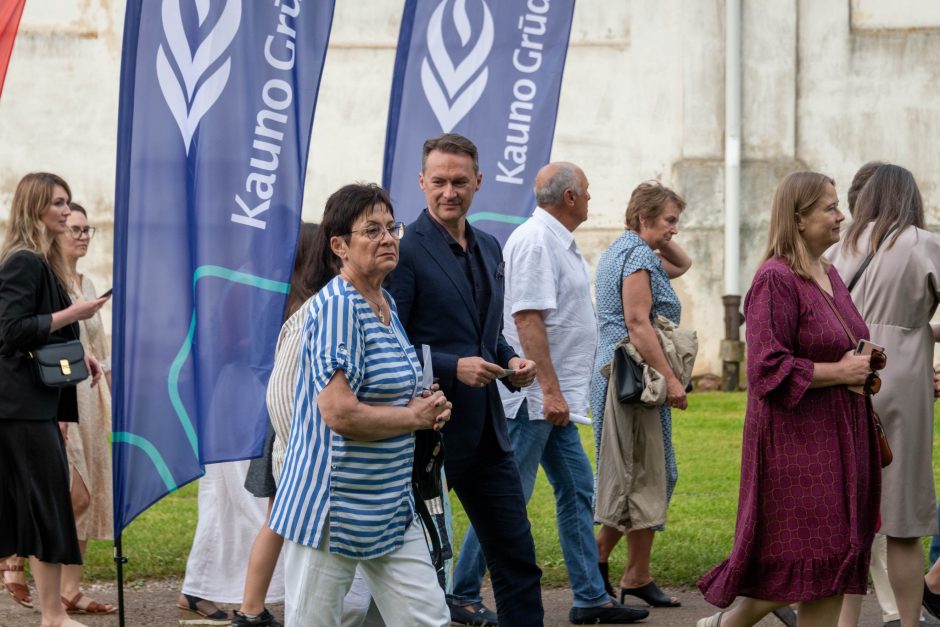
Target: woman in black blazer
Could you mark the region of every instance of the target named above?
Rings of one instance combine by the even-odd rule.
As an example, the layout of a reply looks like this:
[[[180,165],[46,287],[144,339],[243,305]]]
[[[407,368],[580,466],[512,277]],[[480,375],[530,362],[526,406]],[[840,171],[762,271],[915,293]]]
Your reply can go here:
[[[82,624],[68,618],[60,599],[60,564],[81,564],[81,560],[69,492],[69,477],[63,437],[67,437],[67,422],[78,422],[74,387],[60,390],[43,385],[34,373],[27,353],[42,345],[79,339],[78,321],[94,316],[108,298],[72,303],[67,294],[65,265],[55,237],[65,231],[69,212],[70,190],[64,179],[49,173],[33,173],[24,177],[16,188],[4,242],[0,252],[0,559],[12,556],[30,557],[32,573],[37,585],[42,612],[42,627],[76,627]],[[93,358],[85,357],[95,383],[102,371]]]

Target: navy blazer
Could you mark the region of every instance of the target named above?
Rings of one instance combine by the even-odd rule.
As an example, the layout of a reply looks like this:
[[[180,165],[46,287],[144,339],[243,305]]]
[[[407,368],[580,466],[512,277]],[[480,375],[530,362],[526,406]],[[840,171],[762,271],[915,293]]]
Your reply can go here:
[[[453,402],[452,418],[442,430],[448,460],[473,456],[480,441],[487,409],[492,417],[499,447],[506,452],[511,451],[504,412],[495,380],[484,388],[473,388],[458,382],[456,375],[456,362],[459,357],[477,356],[505,367],[516,353],[502,335],[504,284],[502,252],[497,240],[487,233],[472,229],[483,258],[483,272],[491,290],[490,304],[481,324],[470,284],[443,235],[426,209],[407,229],[401,242],[399,265],[390,275],[388,287],[397,304],[398,315],[420,357],[422,343],[431,346],[433,370],[446,397]]]
[[[71,300],[45,261],[37,254],[27,251],[19,251],[9,256],[0,267],[0,419],[78,421],[75,387],[59,389],[47,387],[40,381],[26,353],[42,345],[79,339],[79,324],[74,322],[51,333],[52,314],[71,306]]]

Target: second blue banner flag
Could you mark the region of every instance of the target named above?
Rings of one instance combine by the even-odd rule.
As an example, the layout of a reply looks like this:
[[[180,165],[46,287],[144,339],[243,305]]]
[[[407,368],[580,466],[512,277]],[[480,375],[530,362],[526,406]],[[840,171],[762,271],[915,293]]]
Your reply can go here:
[[[575,0],[406,0],[396,59],[386,142],[383,184],[390,190],[397,214],[410,223],[425,205],[416,179],[421,167],[421,146],[427,138],[446,132],[460,133],[477,143],[484,180],[468,220],[504,241],[515,227],[527,218],[534,207],[533,182],[538,169],[549,161]]]

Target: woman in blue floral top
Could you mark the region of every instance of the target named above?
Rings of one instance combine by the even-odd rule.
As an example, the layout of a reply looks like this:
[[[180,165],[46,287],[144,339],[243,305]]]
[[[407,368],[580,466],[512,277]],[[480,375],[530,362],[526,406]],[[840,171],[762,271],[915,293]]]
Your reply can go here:
[[[692,261],[673,239],[685,202],[678,194],[654,181],[641,183],[633,192],[626,211],[626,229],[600,257],[596,277],[596,305],[598,328],[598,346],[591,389],[591,400],[596,447],[600,444],[603,424],[608,381],[600,372],[601,367],[611,361],[616,345],[627,335],[648,364],[665,376],[667,383],[667,402],[659,409],[664,441],[668,502],[678,477],[671,435],[671,408],[685,409],[687,405],[684,387],[669,366],[652,326],[651,320],[660,314],[678,325],[682,308],[669,280],[685,274]],[[677,599],[668,597],[658,588],[650,573],[650,560],[655,528],[630,530],[627,534],[628,562],[621,580],[620,602],[628,595],[636,596],[655,607],[675,607],[681,605]],[[608,557],[623,535],[617,528],[602,526],[597,536],[600,569],[606,581],[608,577]]]

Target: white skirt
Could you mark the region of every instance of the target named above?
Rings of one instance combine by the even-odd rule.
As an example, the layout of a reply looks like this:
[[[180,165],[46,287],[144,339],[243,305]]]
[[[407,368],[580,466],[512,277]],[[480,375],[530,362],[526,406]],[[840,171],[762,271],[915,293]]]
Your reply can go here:
[[[206,475],[200,479],[198,495],[198,522],[182,588],[183,593],[221,603],[237,604],[242,602],[250,549],[266,517],[268,499],[254,497],[243,487],[250,461],[240,461],[206,465]],[[266,603],[278,603],[284,601],[285,581],[280,557],[266,599]]]

